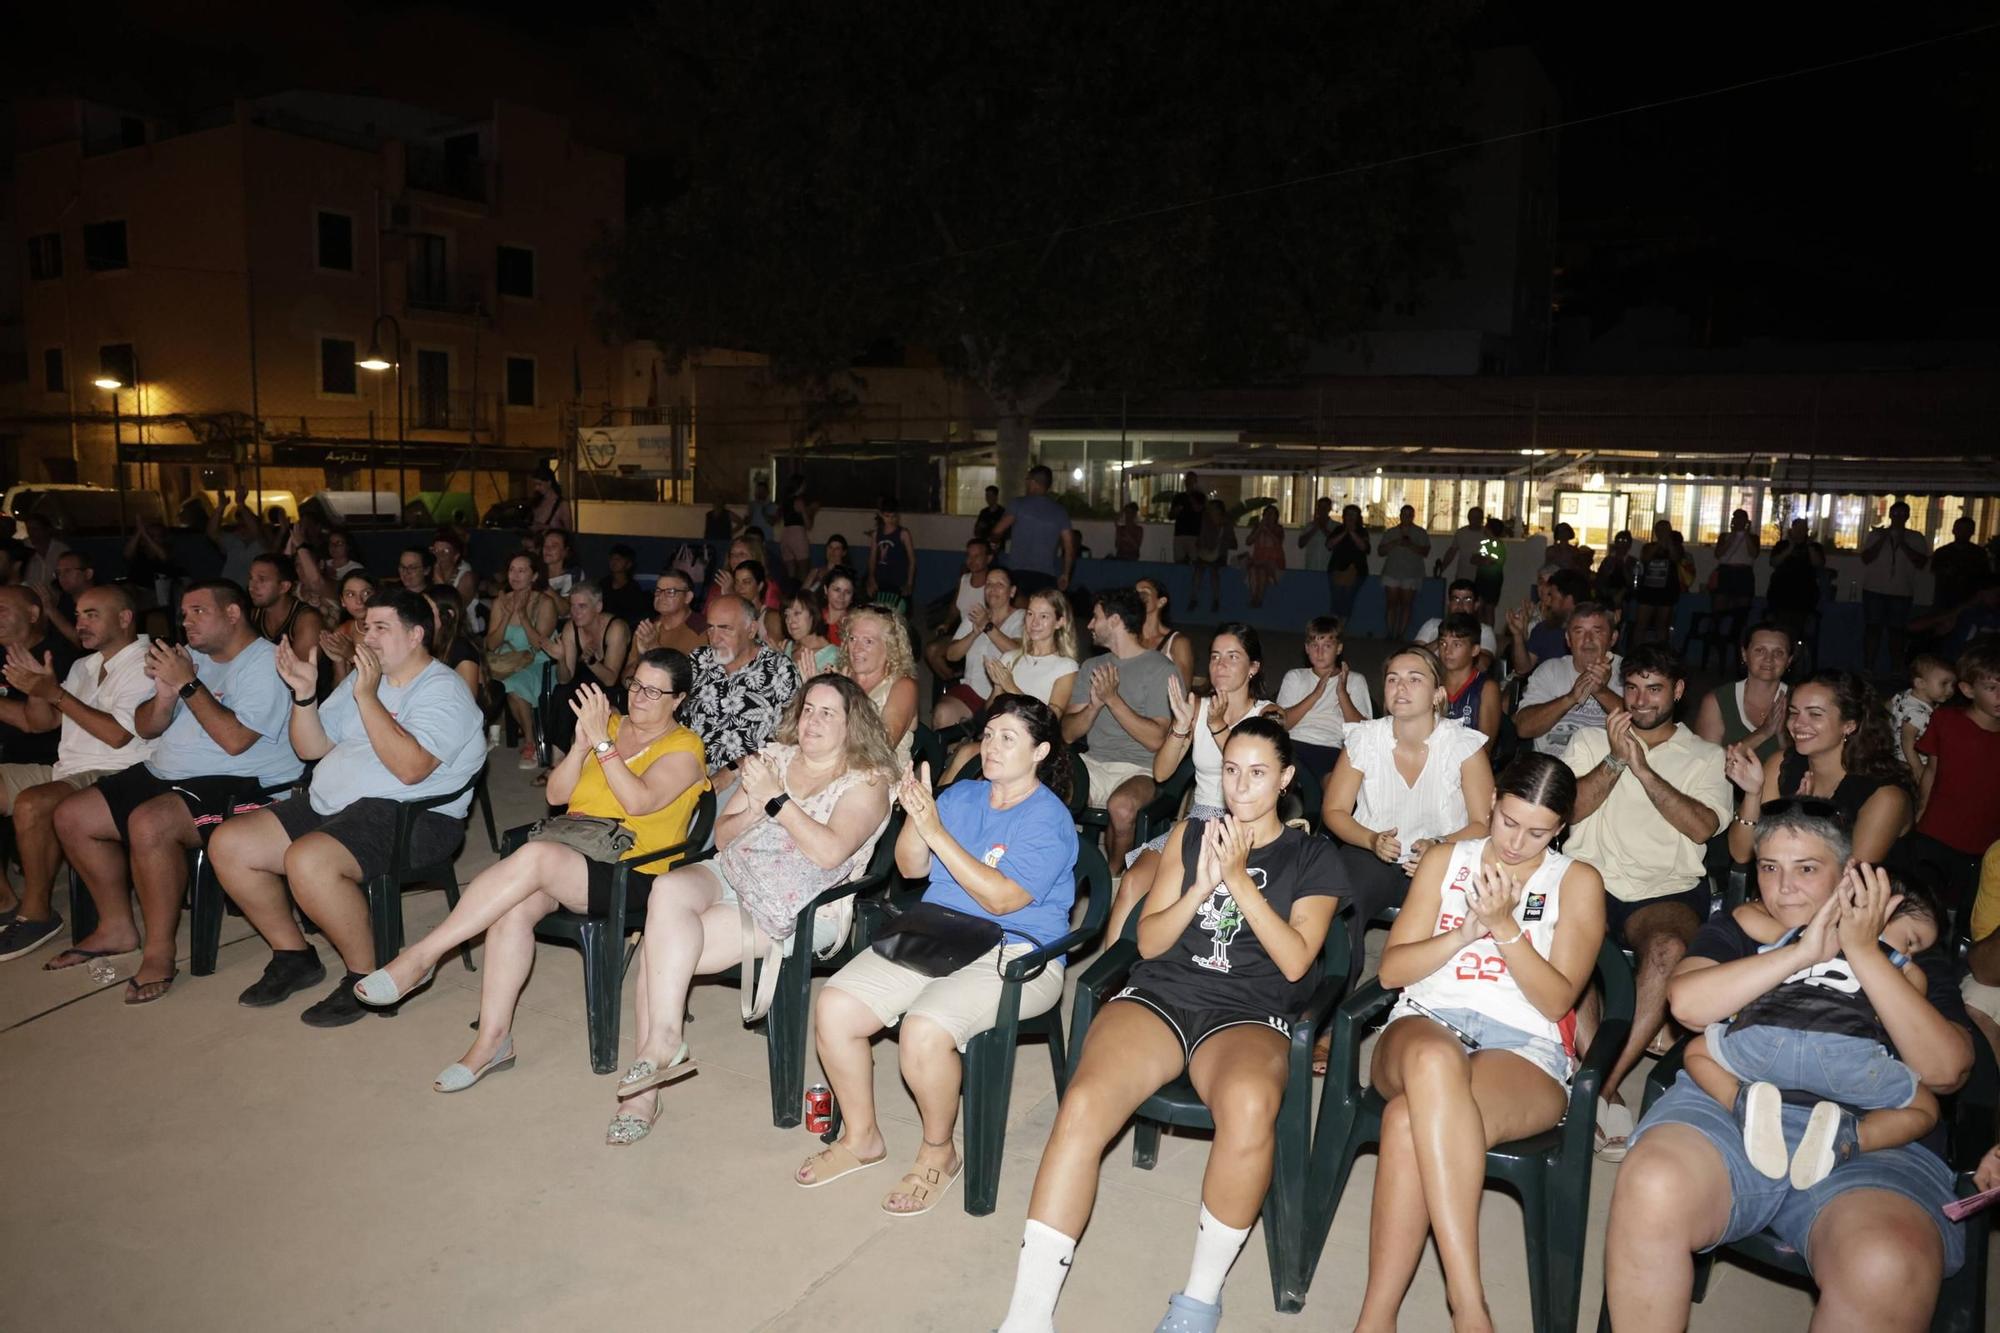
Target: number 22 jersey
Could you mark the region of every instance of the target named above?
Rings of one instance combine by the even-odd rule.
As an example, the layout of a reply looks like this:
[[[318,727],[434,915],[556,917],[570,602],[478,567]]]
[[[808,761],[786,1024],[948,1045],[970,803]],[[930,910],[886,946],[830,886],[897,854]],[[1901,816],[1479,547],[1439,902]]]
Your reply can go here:
[[[1574,1011],[1554,1023],[1525,999],[1497,943],[1489,934],[1461,948],[1439,970],[1407,987],[1402,996],[1432,1010],[1465,1009],[1559,1044],[1575,1058]],[[1545,959],[1550,956],[1561,911],[1560,886],[1573,858],[1551,849],[1523,887],[1512,917],[1529,942]],[[1456,929],[1470,913],[1467,897],[1487,842],[1486,838],[1455,843],[1445,871],[1433,936]]]

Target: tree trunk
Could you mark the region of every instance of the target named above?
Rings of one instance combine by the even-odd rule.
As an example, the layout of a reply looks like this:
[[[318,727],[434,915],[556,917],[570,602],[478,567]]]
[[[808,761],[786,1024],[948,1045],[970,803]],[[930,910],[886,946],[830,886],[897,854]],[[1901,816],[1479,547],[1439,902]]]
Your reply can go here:
[[[1022,494],[1030,461],[1033,412],[1023,411],[1018,403],[1002,404],[1002,411],[996,422],[996,483],[1004,500]]]

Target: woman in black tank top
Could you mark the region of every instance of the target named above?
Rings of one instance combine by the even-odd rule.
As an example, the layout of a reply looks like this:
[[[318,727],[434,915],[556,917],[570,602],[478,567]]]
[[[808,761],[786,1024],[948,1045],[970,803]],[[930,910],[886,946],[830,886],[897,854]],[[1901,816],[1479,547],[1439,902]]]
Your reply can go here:
[[[1741,742],[1728,749],[1724,769],[1739,793],[1737,818],[1730,823],[1728,840],[1731,857],[1740,864],[1750,860],[1754,839],[1753,828],[1767,803],[1789,797],[1812,797],[1833,802],[1853,840],[1853,857],[1866,864],[1880,864],[1910,823],[1912,808],[1905,767],[1894,756],[1885,713],[1868,681],[1852,672],[1829,670],[1819,672],[1789,692],[1784,748],[1763,762]]]
[[[1152,888],[1134,918],[1139,956],[1126,988],[1092,1022],[1037,1174],[1007,1328],[1049,1327],[1059,1286],[1094,1202],[1101,1157],[1142,1101],[1185,1070],[1216,1120],[1193,1263],[1186,1286],[1170,1300],[1169,1314],[1203,1326],[1218,1316],[1221,1283],[1261,1208],[1273,1168],[1273,1128],[1284,1093],[1291,1020],[1309,996],[1344,881],[1332,844],[1280,823],[1276,802],[1294,773],[1291,742],[1279,722],[1251,717],[1236,725],[1223,751],[1224,819],[1183,822],[1174,829]]]

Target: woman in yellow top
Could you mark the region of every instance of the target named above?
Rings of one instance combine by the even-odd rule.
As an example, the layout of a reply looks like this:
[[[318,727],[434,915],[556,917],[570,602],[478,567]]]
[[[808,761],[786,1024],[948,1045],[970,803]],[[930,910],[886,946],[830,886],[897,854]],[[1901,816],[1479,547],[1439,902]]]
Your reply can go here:
[[[486,936],[478,1034],[466,1054],[439,1075],[433,1086],[439,1092],[458,1092],[514,1062],[511,1021],[533,960],[535,924],[557,908],[602,915],[606,877],[591,878],[586,856],[561,842],[533,840],[476,876],[446,920],[356,987],[368,1003],[392,1003],[425,983],[441,958],[482,931]],[[700,794],[709,789],[701,738],[675,719],[693,683],[690,657],[674,649],[654,649],[643,656],[630,685],[627,716],[613,716],[604,692],[586,684],[573,702],[578,741],[548,777],[550,802],[566,801],[568,815],[614,817],[637,838],[627,856],[643,856],[683,842]],[[654,876],[629,875],[628,903],[645,904]]]

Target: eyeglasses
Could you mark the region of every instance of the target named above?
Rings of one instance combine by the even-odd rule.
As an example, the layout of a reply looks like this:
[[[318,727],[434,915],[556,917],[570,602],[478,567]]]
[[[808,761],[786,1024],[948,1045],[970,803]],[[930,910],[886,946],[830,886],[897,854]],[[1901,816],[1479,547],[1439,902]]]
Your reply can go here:
[[[629,687],[630,692],[633,696],[646,699],[650,702],[662,699],[677,692],[671,688],[657,688],[634,681]]]
[[[672,597],[685,597],[691,595],[688,589],[670,586],[663,586],[655,588],[656,595],[662,595]]]

